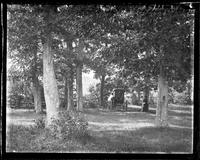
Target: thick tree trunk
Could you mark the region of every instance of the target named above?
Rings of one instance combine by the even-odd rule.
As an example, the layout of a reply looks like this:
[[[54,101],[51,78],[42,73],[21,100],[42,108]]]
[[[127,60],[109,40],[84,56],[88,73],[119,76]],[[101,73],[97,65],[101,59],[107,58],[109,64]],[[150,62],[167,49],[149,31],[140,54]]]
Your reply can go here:
[[[104,89],[105,79],[105,75],[102,75],[101,78],[101,82],[100,95],[100,104],[104,109]]]
[[[68,106],[67,110],[70,111],[74,111],[74,107],[73,96],[73,79],[74,75],[73,70],[73,66],[70,66],[70,71],[68,73],[68,81],[67,85],[68,91]]]
[[[142,107],[142,112],[148,112],[149,110],[149,88],[147,85],[144,90],[144,95]]]
[[[43,63],[43,81],[44,91],[46,106],[47,122],[47,126],[49,126],[50,125],[52,121],[51,118],[58,118],[58,113],[60,102],[59,98],[58,89],[56,81],[55,73],[53,63],[53,55],[51,47],[52,43],[50,27],[51,28],[50,26],[46,28],[46,39],[44,44]],[[51,17],[49,16],[50,14],[49,12],[47,15],[47,20],[46,24],[49,24],[49,21]],[[51,12],[51,8],[46,8],[50,10],[48,11]]]
[[[160,73],[158,79],[158,100],[156,112],[156,125],[159,126],[168,126],[167,116],[168,112],[167,114],[168,100],[168,85],[165,75],[163,71],[162,66],[160,68]]]
[[[35,112],[38,113],[42,113],[42,108],[41,93],[41,88],[39,84],[38,78],[36,77],[35,77],[32,83],[32,92],[34,99],[34,104]]]
[[[77,110],[79,111],[83,111],[83,98],[82,83],[82,65],[83,67],[82,63],[77,63],[76,74],[76,79],[77,77],[76,82],[77,96]]]

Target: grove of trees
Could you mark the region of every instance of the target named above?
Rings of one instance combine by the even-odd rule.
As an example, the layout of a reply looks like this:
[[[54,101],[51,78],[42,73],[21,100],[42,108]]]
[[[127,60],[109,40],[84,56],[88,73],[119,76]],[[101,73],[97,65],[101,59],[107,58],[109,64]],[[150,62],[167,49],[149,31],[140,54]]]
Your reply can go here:
[[[187,89],[189,97],[191,93],[191,85],[193,62],[192,56],[193,54],[193,14],[190,10],[186,10],[179,6],[147,6],[137,5],[133,6],[101,5],[25,5],[8,5],[7,37],[8,51],[7,55],[10,60],[10,66],[8,72],[10,87],[14,89],[16,85],[22,90],[15,93],[15,96],[22,97],[27,100],[27,95],[32,98],[36,113],[42,113],[44,102],[46,109],[46,126],[50,125],[52,118],[58,118],[58,112],[62,107],[71,112],[84,112],[84,107],[82,73],[89,69],[94,70],[96,78],[100,79],[99,89],[100,97],[99,101],[102,107],[106,106],[105,98],[114,87],[123,87],[127,90],[140,92],[144,92],[144,98],[148,103],[150,90],[158,90],[158,99],[156,113],[156,124],[159,126],[167,126],[167,111],[171,90],[181,92]],[[148,104],[144,110],[148,112]],[[76,97],[77,104],[73,104]],[[95,91],[91,87],[91,93]],[[13,93],[12,89],[9,93]],[[11,96],[8,100],[12,100]]]

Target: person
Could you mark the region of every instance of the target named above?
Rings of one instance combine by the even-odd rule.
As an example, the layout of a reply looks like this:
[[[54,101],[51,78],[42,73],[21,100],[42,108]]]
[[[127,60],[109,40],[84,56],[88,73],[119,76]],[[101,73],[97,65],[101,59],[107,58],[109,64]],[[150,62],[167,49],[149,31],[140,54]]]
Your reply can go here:
[[[108,101],[111,102],[114,96],[112,92],[111,94],[108,98]]]
[[[112,102],[113,103],[114,94],[113,91],[109,97],[108,96],[109,108],[112,109],[112,104],[113,106]]]

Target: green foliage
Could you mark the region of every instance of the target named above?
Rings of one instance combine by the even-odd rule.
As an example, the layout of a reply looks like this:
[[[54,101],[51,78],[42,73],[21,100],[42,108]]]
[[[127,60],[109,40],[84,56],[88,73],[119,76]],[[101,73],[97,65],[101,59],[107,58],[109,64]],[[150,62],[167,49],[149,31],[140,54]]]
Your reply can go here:
[[[26,93],[25,92],[24,87],[22,85],[18,84],[16,84],[14,88],[11,91],[8,96],[8,102],[11,108],[16,108],[14,109],[21,108],[26,108],[33,109],[34,107],[33,101],[33,97],[30,94]]]
[[[38,128],[34,126],[29,127],[20,125],[10,125],[8,130],[6,150],[11,152],[15,151],[16,152],[50,152],[48,151],[55,152],[64,152],[86,150],[85,146],[86,142],[90,140],[90,136],[88,135],[83,136],[85,137],[80,137],[76,139],[71,139],[65,140],[54,137],[50,134],[48,129],[44,129]]]
[[[84,99],[84,107],[87,108],[98,108],[100,104],[99,100],[100,98],[100,94],[99,90],[97,90],[96,86],[92,85],[93,86],[90,86],[89,90],[90,94],[85,96]]]
[[[50,130],[47,133],[54,137],[60,138],[64,139],[79,138],[83,137],[88,134],[87,130],[88,124],[87,122],[80,113],[71,112],[63,111],[61,112],[59,112],[59,117],[60,118],[56,119],[53,118],[51,123],[50,126],[48,126],[47,130]]]
[[[83,102],[83,107],[86,108],[98,108],[100,104],[99,105],[99,101],[96,97],[95,98],[93,94],[89,94],[91,95],[84,96],[83,99],[84,99]]]
[[[41,118],[36,119],[35,123],[35,127],[38,129],[44,129],[45,127],[45,118],[43,117],[39,117]]]
[[[191,94],[190,96],[186,90],[185,91],[178,93],[180,92],[173,91],[173,93],[171,92],[169,96],[170,99],[169,100],[171,103],[176,104],[187,105],[191,105],[192,104],[191,97],[190,98]]]

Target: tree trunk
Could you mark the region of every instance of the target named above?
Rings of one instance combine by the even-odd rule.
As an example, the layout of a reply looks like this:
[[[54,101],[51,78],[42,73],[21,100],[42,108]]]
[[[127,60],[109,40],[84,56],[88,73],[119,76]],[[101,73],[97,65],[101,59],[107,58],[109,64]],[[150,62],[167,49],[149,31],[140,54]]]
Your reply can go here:
[[[193,101],[193,97],[194,83],[194,20],[191,20],[190,31],[190,44],[191,60],[191,74],[190,85],[190,89],[189,93],[191,102],[192,105]]]
[[[65,80],[65,84],[64,97],[64,106],[67,110],[68,106],[68,79],[66,75]]]
[[[137,102],[139,106],[141,104],[140,101],[141,94],[139,89],[135,92],[137,92]]]
[[[144,95],[142,107],[142,112],[148,112],[149,110],[149,88],[147,85],[144,90]]]
[[[42,109],[41,94],[41,88],[39,84],[38,78],[36,77],[35,77],[32,83],[32,93],[34,98],[34,102],[35,112],[38,113],[42,113]]]
[[[59,98],[58,89],[56,81],[55,73],[53,63],[53,53],[51,48],[52,44],[52,40],[51,33],[50,28],[51,30],[51,26],[49,26],[49,21],[51,18],[50,14],[53,14],[50,12],[53,12],[51,7],[49,6],[48,6],[44,9],[48,10],[46,11],[47,13],[45,18],[46,20],[46,26],[48,23],[48,26],[46,28],[46,35],[44,44],[43,63],[43,81],[44,91],[46,106],[46,113],[47,117],[46,121],[47,127],[51,124],[52,120],[52,118],[58,118],[58,111],[60,102]]]
[[[77,96],[77,110],[79,111],[83,111],[83,98],[82,83],[82,67],[83,67],[82,63],[77,63],[76,74],[76,79],[77,77],[76,82]]]
[[[100,104],[104,109],[104,95],[103,97],[104,91],[105,77],[105,75],[102,75],[101,78],[101,82],[100,95]]]
[[[167,117],[168,98],[168,83],[167,83],[166,79],[162,66],[160,66],[160,73],[158,79],[158,100],[156,112],[156,125],[159,126],[168,126]]]
[[[192,84],[190,79],[189,82],[187,84],[187,96],[188,96],[187,100],[187,104],[190,105],[192,104]]]
[[[7,80],[6,91],[7,105],[7,106],[9,109],[12,105],[11,101],[11,97],[10,97],[12,93],[14,86],[14,81],[12,76],[7,76]]]
[[[41,90],[42,88],[40,86],[37,73],[38,72],[37,69],[38,68],[37,63],[37,54],[38,48],[36,47],[34,47],[32,51],[33,51],[34,59],[34,64],[32,72],[32,79],[31,88],[34,100],[34,104],[35,112],[38,113],[42,113],[42,108],[41,93],[42,95]]]
[[[73,96],[73,79],[74,75],[73,71],[73,67],[71,64],[70,69],[70,71],[68,73],[68,81],[67,85],[68,91],[68,106],[67,110],[70,111],[74,111],[74,107]]]

